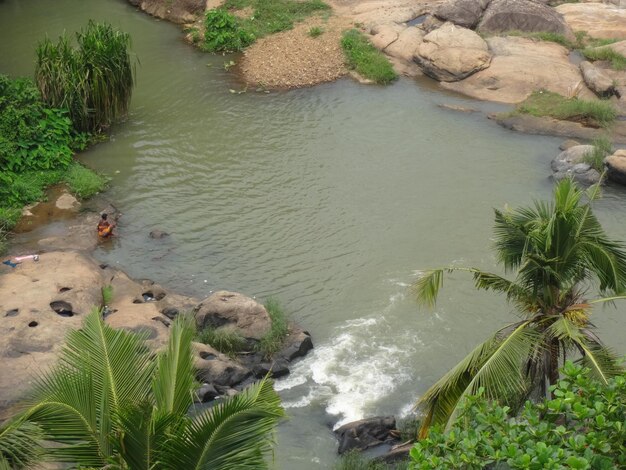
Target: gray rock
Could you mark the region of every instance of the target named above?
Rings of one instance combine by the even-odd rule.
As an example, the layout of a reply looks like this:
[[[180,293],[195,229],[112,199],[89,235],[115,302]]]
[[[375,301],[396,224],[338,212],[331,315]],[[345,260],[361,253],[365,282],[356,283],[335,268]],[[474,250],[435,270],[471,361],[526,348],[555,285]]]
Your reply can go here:
[[[290,362],[299,357],[304,357],[313,347],[312,339],[308,332],[293,327],[289,335],[286,339],[282,349],[275,357],[280,358]]]
[[[435,9],[434,16],[443,21],[449,21],[463,27],[473,29],[478,23],[484,11],[489,4],[490,0],[446,0]]]
[[[445,22],[439,19],[432,15],[428,15],[426,19],[418,26],[426,33],[433,31],[441,27]]]
[[[149,237],[153,239],[161,239],[165,238],[169,236],[169,233],[166,232],[158,229],[154,229],[149,233]]]
[[[269,374],[273,378],[279,378],[288,375],[290,372],[287,361],[283,359],[279,359],[271,363],[267,363],[267,362],[256,365],[253,369],[253,372],[256,378],[261,378]]]
[[[559,149],[563,151],[567,150],[572,147],[576,146],[581,145],[578,141],[572,139],[568,139],[563,142],[559,145]]]
[[[589,145],[577,145],[569,148],[558,155],[552,160],[551,165],[554,179],[558,181],[564,178],[571,177],[576,181],[584,185],[590,185],[599,182],[601,176],[599,172],[594,169],[588,164],[583,161],[586,154],[593,150],[593,146]]]
[[[531,0],[492,0],[485,12],[477,28],[480,32],[493,33],[499,33],[509,31],[536,32],[550,32],[560,34],[574,41],[574,34],[559,12],[548,6]]]
[[[585,82],[590,89],[600,97],[606,98],[616,94],[613,80],[599,68],[587,61],[584,61],[579,65]]]
[[[203,403],[210,402],[220,395],[219,394],[215,387],[211,384],[205,383],[197,390],[196,394],[198,402]]]
[[[177,308],[173,307],[165,307],[161,312],[162,314],[171,319],[173,319],[179,314],[179,310]]]
[[[392,416],[369,418],[345,424],[335,431],[339,440],[338,454],[342,454],[353,449],[365,450],[365,449],[379,445],[394,439],[390,432],[396,429],[396,419]]]

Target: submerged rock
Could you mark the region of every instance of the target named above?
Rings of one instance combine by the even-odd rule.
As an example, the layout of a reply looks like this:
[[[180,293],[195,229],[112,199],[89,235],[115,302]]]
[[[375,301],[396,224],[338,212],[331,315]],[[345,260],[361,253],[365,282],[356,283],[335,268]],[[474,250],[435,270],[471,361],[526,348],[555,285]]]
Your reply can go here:
[[[553,171],[553,176],[556,181],[569,177],[582,184],[589,185],[599,182],[601,177],[600,173],[584,161],[585,156],[594,150],[593,145],[578,145],[573,146],[562,152],[553,159],[551,163],[551,167]]]
[[[364,450],[396,439],[391,433],[396,429],[396,421],[394,416],[386,416],[384,417],[378,417],[368,418],[346,424],[342,426],[335,431],[339,440],[338,454],[342,454],[353,449]]]

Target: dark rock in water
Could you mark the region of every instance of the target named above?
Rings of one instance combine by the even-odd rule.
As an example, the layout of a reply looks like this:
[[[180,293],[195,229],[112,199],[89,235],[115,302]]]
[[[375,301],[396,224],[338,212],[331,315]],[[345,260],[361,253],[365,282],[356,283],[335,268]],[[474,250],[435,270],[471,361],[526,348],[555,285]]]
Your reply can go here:
[[[595,184],[599,181],[601,176],[599,172],[594,169],[584,161],[586,155],[592,151],[594,147],[590,145],[579,145],[573,146],[562,152],[552,160],[551,165],[554,179],[558,181],[564,178],[570,177],[582,184],[587,185]]]
[[[196,391],[197,399],[201,403],[210,402],[220,395],[219,394],[215,387],[211,384],[205,383]]]
[[[280,359],[272,363],[264,363],[258,364],[253,368],[253,372],[256,378],[260,378],[264,377],[269,373],[272,378],[279,378],[288,375],[290,372],[287,361]]]
[[[149,233],[149,237],[153,239],[161,239],[165,238],[169,236],[169,233],[156,229],[154,230],[153,230]]]
[[[171,319],[173,319],[179,314],[179,310],[177,308],[171,307],[165,307],[161,312],[162,314]]]
[[[381,456],[374,459],[377,462],[381,462],[387,464],[391,464],[402,461],[407,461],[410,451],[415,443],[411,442],[407,444],[401,444],[393,447],[386,453]]]
[[[285,340],[283,348],[276,356],[290,362],[299,357],[304,357],[313,347],[312,340],[310,334],[306,331],[298,329],[293,329]]]
[[[605,160],[608,172],[608,176],[610,180],[620,184],[626,184],[626,150],[622,149],[616,151],[613,155],[608,156]]]
[[[339,444],[338,453],[341,454],[353,449],[362,450],[395,440],[391,433],[396,427],[396,421],[394,416],[387,416],[385,417],[378,417],[368,418],[345,424],[335,431],[339,439]]]

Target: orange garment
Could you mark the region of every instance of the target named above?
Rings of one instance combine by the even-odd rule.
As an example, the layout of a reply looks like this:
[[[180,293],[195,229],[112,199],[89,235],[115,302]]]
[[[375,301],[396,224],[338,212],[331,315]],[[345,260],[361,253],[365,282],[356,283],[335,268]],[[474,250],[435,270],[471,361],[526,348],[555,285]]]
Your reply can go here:
[[[100,221],[97,226],[98,236],[104,238],[108,237],[112,235],[113,226],[107,221]]]

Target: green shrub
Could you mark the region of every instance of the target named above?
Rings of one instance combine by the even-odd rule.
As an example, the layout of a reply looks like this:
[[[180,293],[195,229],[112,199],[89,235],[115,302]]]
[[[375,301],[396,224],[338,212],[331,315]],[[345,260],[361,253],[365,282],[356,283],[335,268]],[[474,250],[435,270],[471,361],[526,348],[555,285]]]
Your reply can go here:
[[[588,101],[576,98],[566,98],[556,93],[545,90],[540,90],[534,92],[524,101],[517,106],[516,113],[535,115],[533,116],[549,116],[559,119],[580,122],[586,125],[597,127],[606,127],[613,123],[617,117],[617,113],[614,107],[610,102],[601,100],[593,101]]]
[[[207,327],[197,333],[197,341],[208,345],[220,352],[233,357],[238,353],[244,350],[246,346],[246,340],[242,337],[240,333],[233,329],[225,327],[217,328]]]
[[[130,35],[116,30],[109,24],[98,24],[90,20],[85,30],[76,33],[77,49],[72,46],[67,36],[62,36],[56,44],[47,38],[38,44],[35,72],[35,79],[44,101],[51,107],[67,109],[75,129],[82,132],[101,132],[127,113],[134,83],[132,62],[129,51]]]
[[[48,170],[67,167],[72,160],[72,148],[77,139],[72,130],[72,123],[64,110],[45,107],[35,86],[29,79],[11,79],[4,75],[0,75],[0,173],[5,175],[1,183],[9,184],[9,173],[37,170]]]
[[[379,84],[388,84],[398,77],[388,59],[370,43],[362,33],[355,29],[344,32],[341,43],[349,66],[357,71],[362,76]]]
[[[581,52],[589,61],[606,61],[610,62],[613,69],[620,71],[626,69],[626,57],[609,47],[604,47],[600,48],[584,48]]]
[[[232,52],[239,51],[252,43],[255,39],[254,35],[241,27],[240,21],[234,16],[223,8],[209,10],[206,14],[205,19],[205,40],[203,49],[209,52]]]
[[[583,161],[601,173],[604,171],[604,159],[612,153],[612,145],[610,139],[604,136],[596,138],[592,141],[593,148],[594,149],[584,155]]]
[[[315,38],[319,36],[324,32],[323,28],[322,28],[318,26],[314,26],[309,29],[308,33],[310,37]]]
[[[518,417],[509,416],[509,408],[488,402],[481,394],[467,397],[457,420],[446,433],[436,429],[431,430],[427,438],[417,442],[411,451],[411,469],[473,469],[494,468],[531,469],[550,468],[605,469],[622,468],[626,467],[626,427],[623,422],[626,411],[626,374],[609,379],[607,384],[590,379],[589,371],[567,361],[562,371],[563,377],[553,389],[554,399],[542,401],[538,403],[527,402]]]
[[[268,313],[271,320],[271,330],[260,340],[259,349],[265,357],[269,358],[275,353],[280,350],[288,332],[288,322],[287,317],[282,307],[276,298],[271,297],[266,300],[264,305]]]

